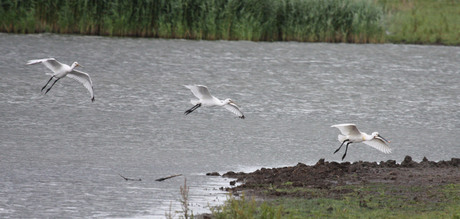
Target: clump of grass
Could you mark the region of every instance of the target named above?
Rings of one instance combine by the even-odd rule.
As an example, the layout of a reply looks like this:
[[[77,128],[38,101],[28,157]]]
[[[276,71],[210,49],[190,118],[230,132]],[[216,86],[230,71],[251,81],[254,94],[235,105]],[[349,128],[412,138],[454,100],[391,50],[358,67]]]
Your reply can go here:
[[[171,202],[169,207],[169,211],[165,212],[165,218],[169,219],[173,219],[175,215],[175,213],[173,213],[172,208],[172,202]]]
[[[187,219],[189,218],[193,218],[193,211],[190,216],[189,207],[189,188],[186,183],[186,179],[184,179],[184,185],[182,186],[180,186],[180,191],[181,197],[180,201],[182,209],[183,217],[183,218]]]
[[[282,206],[273,206],[267,202],[257,203],[254,198],[247,200],[244,194],[240,198],[236,198],[230,195],[229,198],[223,206],[217,207],[212,208],[213,218],[219,219],[242,218],[249,218],[277,219],[282,218],[282,214],[283,210]]]
[[[189,186],[187,186],[187,182],[185,177],[184,180],[184,185],[180,187],[180,197],[179,201],[181,205],[182,211],[174,211],[173,213],[172,207],[172,203],[170,204],[168,212],[165,212],[165,216],[167,219],[171,219],[175,217],[176,213],[180,213],[179,218],[190,219],[188,218],[193,219],[194,217],[193,211],[190,211],[189,206]]]
[[[45,0],[2,0],[0,7],[0,32],[29,33],[45,32],[64,33],[93,34],[99,35],[199,39],[210,39],[268,41],[287,40],[308,41],[347,42],[383,42],[382,9],[371,1],[363,0],[236,0],[229,1],[213,0],[141,0],[137,1],[119,0],[105,0],[91,1],[85,0],[67,1]]]

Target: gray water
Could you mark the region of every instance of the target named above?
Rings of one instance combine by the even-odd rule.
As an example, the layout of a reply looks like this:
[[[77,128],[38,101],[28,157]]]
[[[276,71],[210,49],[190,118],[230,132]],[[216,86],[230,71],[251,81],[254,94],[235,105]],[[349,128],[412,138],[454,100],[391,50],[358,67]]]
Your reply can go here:
[[[406,154],[419,161],[425,156],[430,160],[445,160],[460,156],[460,146],[457,140],[460,128],[460,47],[401,45],[362,45],[284,42],[276,43],[171,40],[54,35],[18,35],[0,34],[0,172],[0,218],[132,217],[163,218],[166,212],[181,211],[179,190],[185,179],[190,187],[190,203],[194,214],[209,212],[209,206],[217,205],[226,199],[226,194],[217,188],[228,185],[229,179],[205,176],[206,172],[251,171],[263,167],[277,167],[299,163],[314,164],[321,158],[331,161],[340,161],[343,152],[332,153],[341,144],[337,140],[338,130],[329,126],[340,123],[356,123],[361,131],[369,133],[376,131],[389,140],[394,153],[387,155],[363,144],[351,144],[345,161],[379,161],[391,159],[401,162]],[[96,100],[93,104],[85,88],[72,79],[64,78],[46,95],[40,94],[40,88],[48,81],[47,70],[43,65],[26,66],[27,59],[54,57],[67,64],[77,61],[84,66],[81,70],[91,74]],[[246,117],[243,121],[222,108],[200,108],[186,117],[183,112],[192,106],[189,101],[193,96],[183,84],[205,84],[218,99],[231,98],[241,106]],[[154,179],[174,174],[184,174],[163,182]],[[141,182],[124,181],[118,174],[133,178],[142,178]]]

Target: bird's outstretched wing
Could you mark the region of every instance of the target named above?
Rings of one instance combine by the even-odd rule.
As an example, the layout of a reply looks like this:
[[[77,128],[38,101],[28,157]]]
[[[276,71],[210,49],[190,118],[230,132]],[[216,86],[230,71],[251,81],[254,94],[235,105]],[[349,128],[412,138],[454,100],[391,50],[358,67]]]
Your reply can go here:
[[[387,154],[391,153],[391,149],[386,143],[384,140],[378,137],[377,137],[373,139],[368,141],[364,141],[362,142],[382,152]]]
[[[212,99],[213,97],[210,93],[207,87],[203,85],[184,85],[186,88],[190,89],[193,94],[198,98],[202,100],[203,99]]]
[[[44,59],[29,60],[26,65],[31,65],[41,63],[47,67],[49,69],[54,72],[57,72],[61,67],[62,69],[63,64],[59,62],[53,58],[48,58]]]
[[[224,108],[237,115],[239,118],[244,119],[245,117],[237,105],[233,103],[230,103],[225,105],[224,104]]]
[[[348,124],[340,124],[330,126],[333,127],[338,128],[343,135],[361,135],[360,131],[357,128],[355,124],[351,124],[352,123]]]
[[[84,85],[84,86],[89,92],[91,96],[91,100],[93,101],[95,100],[93,92],[93,88],[91,79],[89,75],[87,73],[76,70],[71,70],[73,71],[69,72],[67,76],[70,78],[77,80],[79,82]]]

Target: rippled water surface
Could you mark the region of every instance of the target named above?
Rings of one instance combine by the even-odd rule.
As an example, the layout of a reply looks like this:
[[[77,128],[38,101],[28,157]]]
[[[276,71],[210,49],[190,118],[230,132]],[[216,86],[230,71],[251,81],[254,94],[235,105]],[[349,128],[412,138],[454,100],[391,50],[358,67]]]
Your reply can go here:
[[[460,156],[460,146],[457,140],[460,128],[460,47],[400,45],[372,45],[232,42],[224,41],[193,41],[53,35],[14,35],[0,34],[0,171],[0,218],[139,217],[164,217],[166,211],[180,211],[179,190],[185,178],[190,189],[190,203],[194,213],[209,212],[208,205],[220,204],[226,197],[219,187],[228,185],[229,179],[205,176],[207,172],[245,171],[301,163],[313,164],[320,158],[339,162],[343,152],[331,154],[340,144],[337,140],[338,129],[330,128],[332,124],[354,122],[363,132],[377,131],[392,142],[393,154],[384,154],[363,144],[352,144],[345,161],[378,161],[392,159],[401,162],[405,155],[410,155],[415,159],[443,160]],[[40,89],[48,80],[47,69],[40,65],[26,66],[27,59],[54,57],[65,64],[78,61],[91,76],[94,84],[96,101],[92,104],[84,87],[69,78],[61,79],[47,95],[40,94]],[[183,84],[206,84],[212,94],[222,99],[231,98],[241,106],[246,117],[243,121],[224,109],[203,107],[185,117],[182,113],[192,106],[189,101],[193,96]],[[184,174],[163,182],[154,179],[174,174]],[[133,178],[142,178],[141,182],[125,181],[118,174]]]

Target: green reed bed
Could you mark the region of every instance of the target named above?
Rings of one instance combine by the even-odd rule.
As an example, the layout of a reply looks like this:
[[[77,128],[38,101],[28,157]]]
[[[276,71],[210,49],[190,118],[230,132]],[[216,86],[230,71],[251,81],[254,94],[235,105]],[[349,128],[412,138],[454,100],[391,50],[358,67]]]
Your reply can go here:
[[[129,36],[169,38],[242,40],[265,41],[291,40],[300,41],[347,42],[363,43],[384,41],[383,14],[382,8],[370,0],[131,0],[0,0],[0,31],[14,33],[35,33],[44,32],[117,36]]]
[[[378,3],[382,5],[386,13],[386,26],[389,33],[387,37],[388,41],[396,43],[434,44],[456,45],[460,45],[460,0],[378,0]]]
[[[392,42],[404,43],[433,44],[460,45],[460,0],[408,0],[404,1],[386,0],[384,4],[388,13],[388,30],[390,33],[387,38]]]

